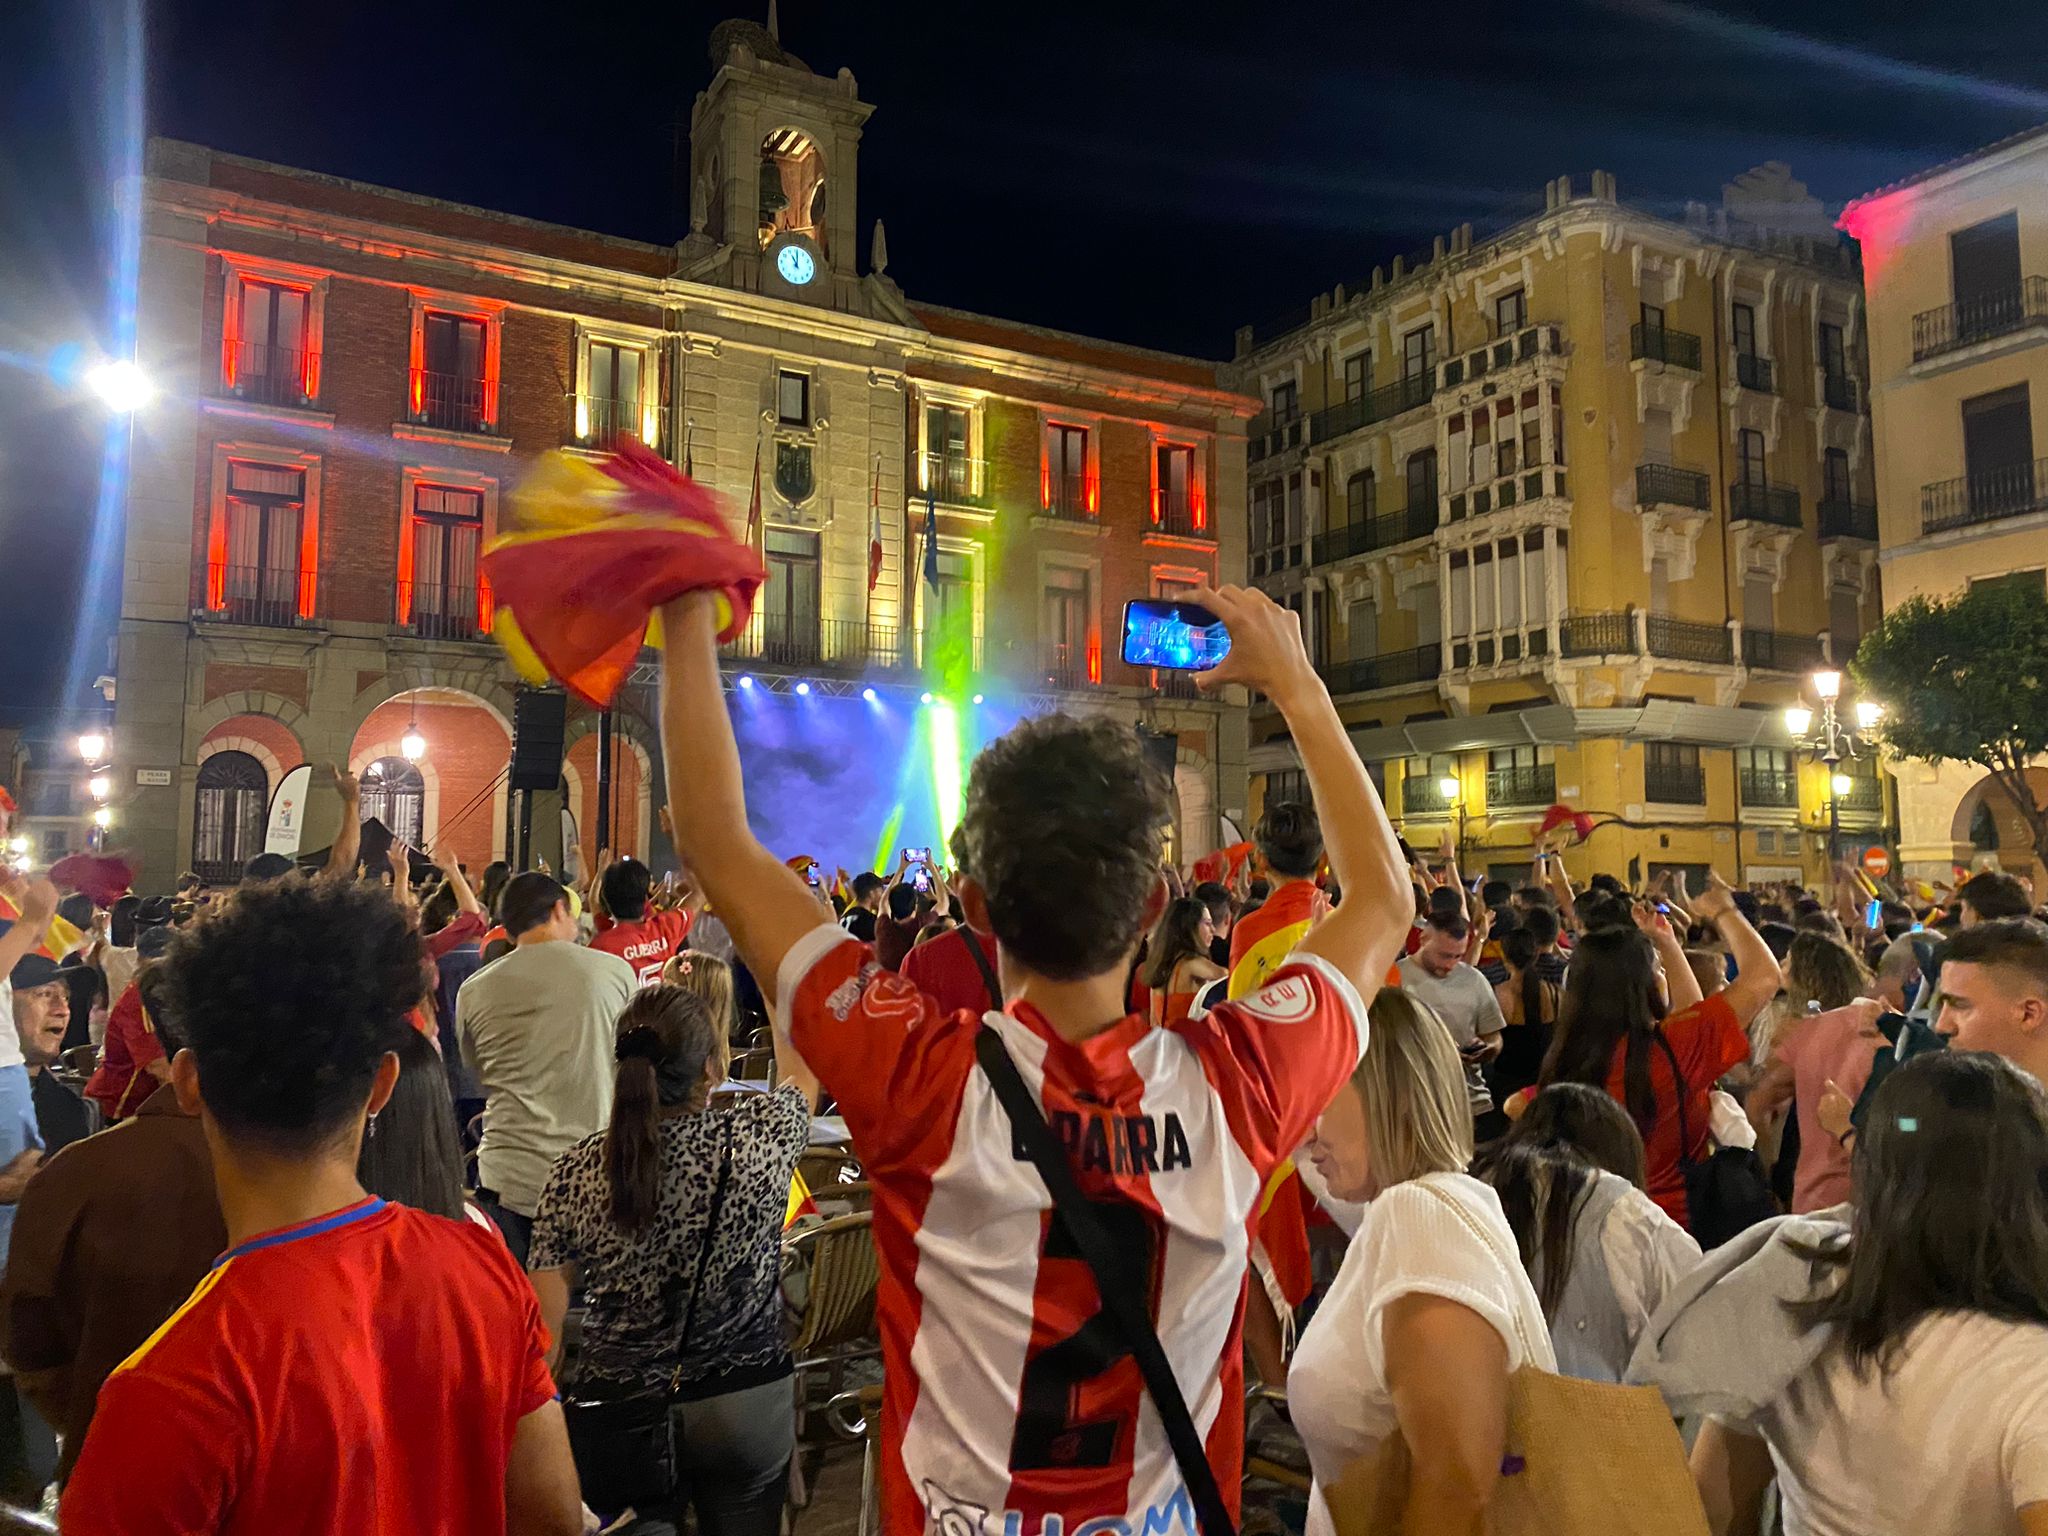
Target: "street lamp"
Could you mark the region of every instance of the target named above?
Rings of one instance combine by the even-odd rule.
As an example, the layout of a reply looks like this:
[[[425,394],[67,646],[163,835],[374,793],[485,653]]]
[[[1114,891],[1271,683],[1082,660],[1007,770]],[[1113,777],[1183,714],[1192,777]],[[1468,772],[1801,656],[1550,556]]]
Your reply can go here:
[[[400,751],[407,762],[416,764],[424,758],[427,752],[427,742],[415,721],[409,724],[400,741]]]
[[[90,796],[96,801],[102,802],[107,799],[111,789],[111,781],[108,775],[100,773],[90,778],[87,785]]]
[[[1444,775],[1437,780],[1437,787],[1441,798],[1447,807],[1455,810],[1457,818],[1457,830],[1454,847],[1457,860],[1462,866],[1465,832],[1465,807],[1460,794],[1460,780],[1454,775]]]
[[[90,764],[96,764],[104,760],[108,743],[106,735],[99,730],[91,730],[79,735],[76,744],[80,757]]]
[[[1826,765],[1829,771],[1829,857],[1831,866],[1840,860],[1840,801],[1854,789],[1854,777],[1841,770],[1841,764],[1877,750],[1871,734],[1883,718],[1883,706],[1869,699],[1856,700],[1852,708],[1853,727],[1843,722],[1839,709],[1843,679],[1839,670],[1819,670],[1810,675],[1813,691],[1820,703],[1819,713],[1799,703],[1784,710],[1784,722],[1793,740],[1793,751],[1808,754]]]
[[[101,806],[93,812],[92,820],[95,827],[103,831],[111,826],[113,817],[111,809],[106,806]]]
[[[85,372],[84,383],[115,414],[130,415],[148,405],[156,395],[155,386],[136,362],[128,359],[108,359],[95,364]]]

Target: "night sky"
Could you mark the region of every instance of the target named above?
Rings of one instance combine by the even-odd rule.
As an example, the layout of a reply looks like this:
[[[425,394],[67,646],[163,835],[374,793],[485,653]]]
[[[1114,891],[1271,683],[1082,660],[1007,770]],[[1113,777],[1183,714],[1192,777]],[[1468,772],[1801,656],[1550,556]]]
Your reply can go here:
[[[863,137],[859,213],[863,258],[872,219],[888,224],[891,274],[913,298],[1212,357],[1228,356],[1233,328],[1278,315],[1469,218],[1481,224],[1564,172],[1615,171],[1623,200],[1672,212],[1758,161],[1783,159],[1828,205],[2048,119],[2048,6],[2037,0],[1782,0],[1705,8],[1657,0],[1425,5],[880,4],[785,0],[782,42],[822,74],[850,66],[874,112]],[[618,0],[596,10],[454,0],[361,0],[300,9],[265,0],[163,0],[145,8],[144,116],[149,130],[257,157],[649,241],[673,241],[688,225],[671,192],[676,139],[709,72],[706,38],[726,5]],[[0,22],[0,54],[16,67],[0,99],[0,667],[0,723],[27,723],[82,695],[65,687],[99,477],[105,418],[39,369],[62,342],[104,345],[113,334],[111,126],[127,89],[118,43],[124,7],[106,0],[17,0]],[[112,627],[111,595],[89,616],[96,631]],[[92,647],[80,682],[103,666]]]

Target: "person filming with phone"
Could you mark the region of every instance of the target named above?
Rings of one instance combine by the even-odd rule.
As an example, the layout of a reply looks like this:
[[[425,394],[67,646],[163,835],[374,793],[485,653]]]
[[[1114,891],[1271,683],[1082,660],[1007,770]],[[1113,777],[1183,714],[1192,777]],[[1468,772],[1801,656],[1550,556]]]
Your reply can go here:
[[[1366,1008],[1406,936],[1407,876],[1394,830],[1303,645],[1299,617],[1253,589],[1191,592],[1229,632],[1229,655],[1200,680],[1206,692],[1238,683],[1273,700],[1298,746],[1345,898],[1257,992],[1171,1030],[1126,1013],[1126,983],[1140,943],[1168,900],[1162,866],[1171,790],[1128,725],[1056,715],[1026,721],[983,749],[972,765],[958,837],[956,893],[968,924],[995,935],[1001,1009],[949,1014],[818,911],[807,890],[750,832],[737,749],[719,680],[715,604],[704,594],[664,605],[663,733],[677,838],[799,1054],[838,1102],[871,1184],[885,1393],[878,1432],[882,1527],[887,1536],[1107,1521],[1131,1530],[1224,1530],[1234,1519],[1243,1454],[1241,1325],[1251,1234],[1261,1189],[1354,1070],[1366,1044]]]
[[[1489,1141],[1506,1130],[1504,1118],[1498,1114],[1481,1069],[1501,1052],[1505,1022],[1497,997],[1481,972],[1464,959],[1471,948],[1472,927],[1461,913],[1434,910],[1425,921],[1421,942],[1416,952],[1398,963],[1402,990],[1425,1004],[1443,1020],[1457,1046],[1465,1072],[1477,1141]]]

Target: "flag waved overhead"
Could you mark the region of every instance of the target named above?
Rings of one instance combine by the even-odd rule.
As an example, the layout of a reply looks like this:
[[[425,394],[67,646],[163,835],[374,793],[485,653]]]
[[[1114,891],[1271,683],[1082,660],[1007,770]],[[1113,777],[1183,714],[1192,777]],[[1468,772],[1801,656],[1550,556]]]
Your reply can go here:
[[[546,455],[510,498],[510,526],[487,546],[482,563],[495,606],[492,629],[518,672],[537,684],[553,679],[593,707],[606,708],[631,669],[642,642],[659,645],[658,607],[692,590],[717,593],[720,641],[730,641],[745,628],[765,572],[758,552],[730,534],[711,491],[678,473],[653,450],[627,439],[617,452],[595,462],[559,451]]]

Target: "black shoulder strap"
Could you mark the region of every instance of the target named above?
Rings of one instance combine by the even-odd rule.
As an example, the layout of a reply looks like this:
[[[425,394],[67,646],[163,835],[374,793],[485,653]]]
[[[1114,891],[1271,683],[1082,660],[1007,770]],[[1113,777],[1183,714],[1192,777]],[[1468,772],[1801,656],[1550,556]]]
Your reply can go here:
[[[979,938],[971,927],[963,926],[960,930],[964,938],[969,955],[984,981],[989,996],[991,1009],[999,1011],[1006,1005],[999,979],[982,948]]]
[[[998,1034],[985,1023],[977,1033],[977,1056],[1020,1142],[1050,1193],[1056,1214],[1092,1271],[1107,1314],[1137,1362],[1195,1506],[1202,1536],[1236,1536],[1235,1528],[1202,1441],[1152,1323],[1147,1303],[1126,1283],[1106,1234],[1075,1184],[1064,1149],[1056,1141]]]
[[[1685,1108],[1688,1086],[1674,1051],[1662,1028],[1658,1027],[1652,1031],[1667,1060],[1673,1077],[1676,1097],[1679,1138],[1679,1161],[1681,1172],[1697,1165],[1691,1153],[1691,1146]]]

